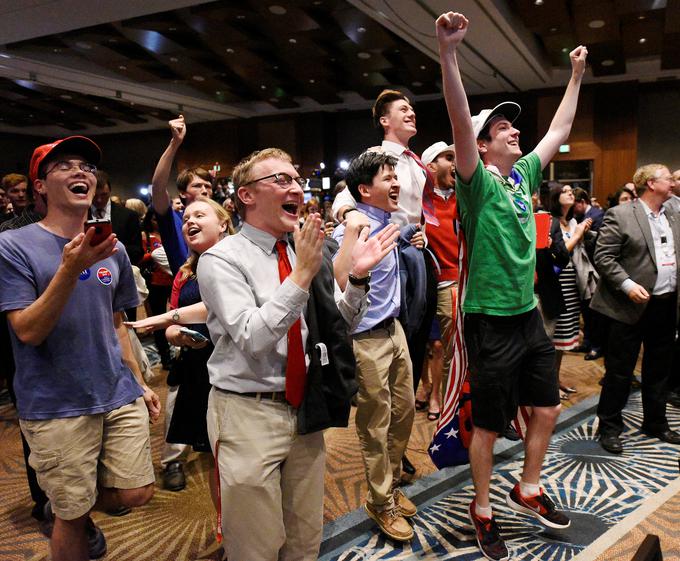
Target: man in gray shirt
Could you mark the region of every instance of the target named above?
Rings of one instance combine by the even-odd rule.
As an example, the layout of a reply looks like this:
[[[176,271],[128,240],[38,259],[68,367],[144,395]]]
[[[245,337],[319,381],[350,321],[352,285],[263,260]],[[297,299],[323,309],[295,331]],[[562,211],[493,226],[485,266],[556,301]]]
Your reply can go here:
[[[352,256],[348,272],[351,280],[344,293],[334,284],[330,250],[325,245],[319,214],[311,214],[301,229],[298,224],[298,211],[303,202],[302,180],[287,153],[273,147],[251,154],[235,168],[232,179],[237,189],[237,207],[245,222],[238,234],[225,238],[202,255],[197,272],[203,301],[208,309],[208,325],[215,349],[207,365],[212,386],[208,408],[208,431],[220,473],[221,521],[229,561],[293,559],[316,561],[322,533],[325,450],[322,430],[331,426],[346,426],[349,413],[349,398],[356,390],[353,356],[347,333],[359,322],[366,308],[369,270],[393,249],[397,229],[393,225],[367,241],[367,232],[348,237],[346,249]]]

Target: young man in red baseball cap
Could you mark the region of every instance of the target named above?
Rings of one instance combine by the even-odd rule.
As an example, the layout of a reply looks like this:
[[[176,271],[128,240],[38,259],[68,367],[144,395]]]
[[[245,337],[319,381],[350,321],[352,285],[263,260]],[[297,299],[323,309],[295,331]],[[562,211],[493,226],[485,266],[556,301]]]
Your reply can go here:
[[[51,552],[53,561],[83,561],[105,555],[107,541],[88,515],[95,506],[102,509],[146,504],[153,494],[154,475],[150,454],[148,419],[156,419],[160,412],[158,397],[145,385],[133,356],[121,311],[139,302],[128,257],[113,233],[99,243],[93,243],[94,228],[83,231],[96,186],[95,172],[102,155],[98,146],[87,137],[73,136],[37,147],[30,162],[30,176],[36,193],[47,199],[47,215],[39,222],[0,235],[0,310],[7,312],[16,364],[14,385],[21,428],[31,448],[30,461],[37,473],[38,481],[50,500],[45,509],[46,517],[55,521],[51,530]]]

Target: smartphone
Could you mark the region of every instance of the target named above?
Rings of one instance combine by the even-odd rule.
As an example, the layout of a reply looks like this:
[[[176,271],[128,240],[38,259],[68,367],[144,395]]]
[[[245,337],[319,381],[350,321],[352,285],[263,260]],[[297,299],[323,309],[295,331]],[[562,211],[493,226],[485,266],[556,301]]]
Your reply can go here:
[[[85,234],[91,226],[95,228],[95,232],[90,242],[90,246],[96,246],[105,240],[112,232],[112,228],[110,220],[102,219],[93,219],[86,222],[84,226],[84,230]]]
[[[208,342],[208,338],[201,333],[197,331],[190,329],[186,327],[181,327],[179,332],[188,336],[196,343]]]

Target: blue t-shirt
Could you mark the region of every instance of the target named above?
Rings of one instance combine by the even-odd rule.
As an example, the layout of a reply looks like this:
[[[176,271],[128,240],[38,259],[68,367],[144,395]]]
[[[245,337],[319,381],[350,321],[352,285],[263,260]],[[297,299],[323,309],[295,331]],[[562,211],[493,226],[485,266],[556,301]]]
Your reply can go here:
[[[53,330],[39,346],[21,343],[10,328],[16,366],[14,385],[20,419],[52,419],[108,412],[132,402],[143,394],[141,389],[128,367],[123,363],[118,339],[113,324],[113,313],[137,306],[139,301],[130,263],[123,246],[119,241],[117,253],[82,272]],[[37,223],[0,234],[0,311],[26,309],[45,291],[61,263],[63,247],[71,240],[52,234]]]
[[[161,238],[161,242],[165,250],[169,265],[173,276],[175,276],[188,257],[188,248],[185,240],[183,236],[182,227],[183,213],[178,212],[169,207],[165,214],[161,215],[157,211],[155,212]]]

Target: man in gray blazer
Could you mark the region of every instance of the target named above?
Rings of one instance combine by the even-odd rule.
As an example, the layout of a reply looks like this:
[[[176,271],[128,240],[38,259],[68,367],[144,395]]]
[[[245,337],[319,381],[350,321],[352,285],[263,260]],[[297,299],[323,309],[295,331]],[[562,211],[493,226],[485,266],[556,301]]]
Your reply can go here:
[[[671,196],[674,179],[667,167],[660,164],[649,164],[638,169],[633,177],[639,199],[629,204],[616,206],[606,213],[595,250],[595,264],[600,274],[600,279],[590,307],[611,318],[605,360],[606,371],[598,408],[600,444],[609,453],[622,453],[622,445],[619,437],[624,427],[621,413],[626,404],[634,368],[642,343],[645,349],[642,366],[643,432],[666,442],[680,445],[680,434],[670,429],[666,416],[666,382],[672,367],[672,356],[678,309],[678,252],[680,248],[680,216],[662,206]]]

